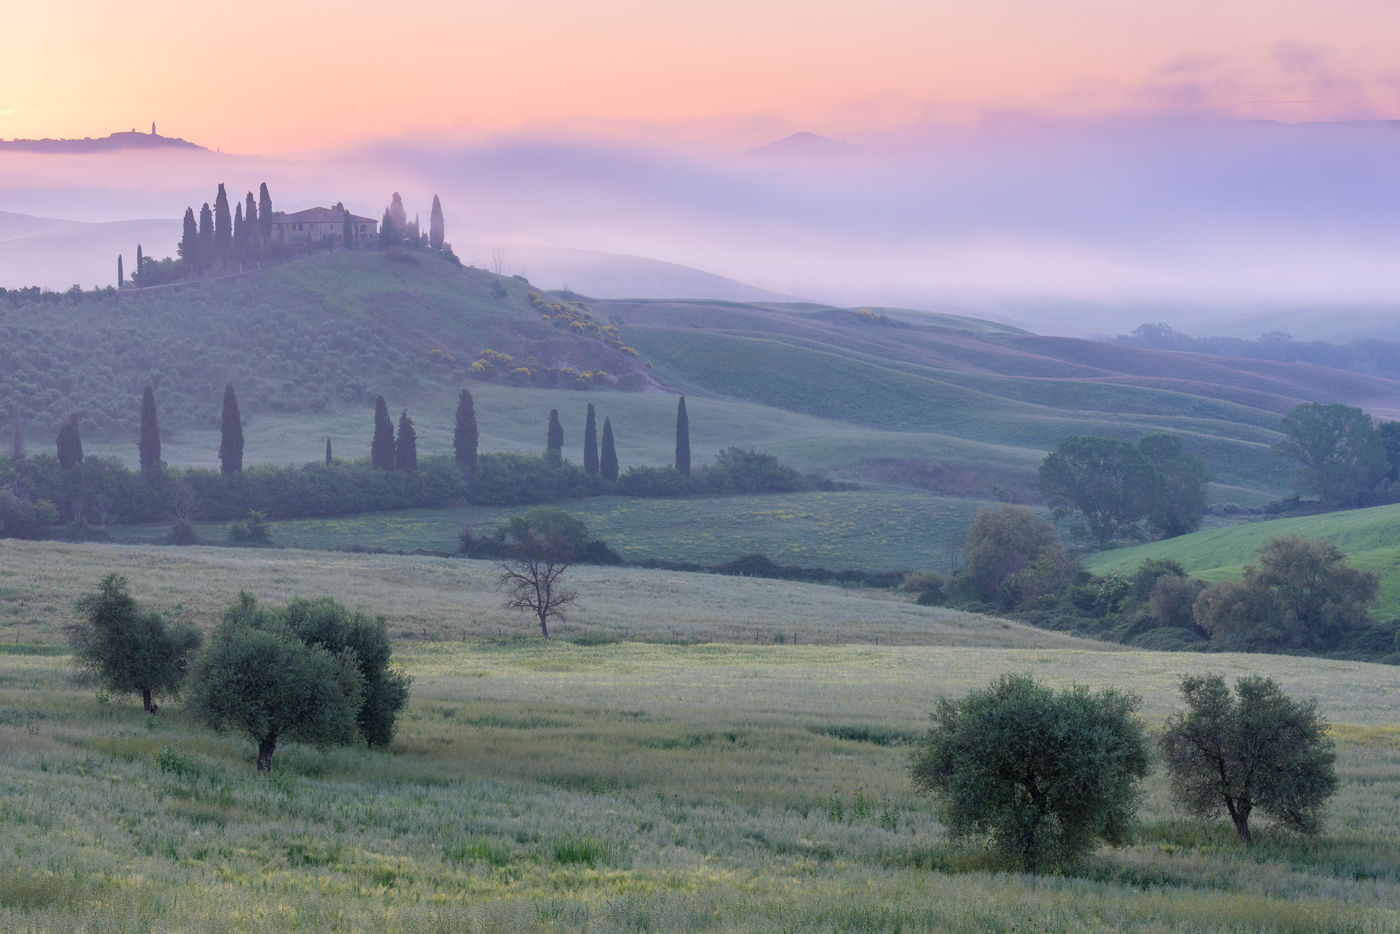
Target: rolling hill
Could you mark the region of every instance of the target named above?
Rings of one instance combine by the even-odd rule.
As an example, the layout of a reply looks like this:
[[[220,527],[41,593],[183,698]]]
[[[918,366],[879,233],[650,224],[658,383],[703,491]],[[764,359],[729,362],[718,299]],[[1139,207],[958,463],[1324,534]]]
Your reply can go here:
[[[154,384],[166,435],[198,437],[216,424],[223,385],[235,384],[245,419],[288,436],[326,436],[329,425],[358,420],[379,393],[414,408],[427,439],[462,385],[501,388],[491,403],[512,411],[502,440],[482,439],[487,446],[535,451],[544,411],[610,388],[688,393],[724,406],[731,423],[696,449],[701,460],[728,444],[772,450],[799,466],[870,482],[931,489],[980,498],[1034,499],[1033,472],[1041,456],[1067,435],[1086,433],[1131,438],[1156,430],[1176,433],[1213,471],[1216,499],[1252,502],[1286,492],[1292,467],[1270,451],[1279,417],[1300,402],[1325,399],[1382,410],[1400,396],[1394,381],[1302,365],[1137,349],[1100,342],[1042,336],[971,318],[799,304],[710,301],[577,300],[578,296],[540,295],[527,281],[451,264],[434,255],[339,251],[248,273],[158,288],[73,297],[8,295],[0,306],[0,407],[18,416],[36,448],[70,411],[79,413],[86,443],[122,445],[133,436],[141,387]],[[612,392],[606,407],[639,414],[622,436],[663,463],[670,430],[663,396]],[[497,354],[489,385],[473,381],[472,364],[485,349]],[[278,462],[316,457],[277,451]],[[166,456],[182,463],[178,444]]]

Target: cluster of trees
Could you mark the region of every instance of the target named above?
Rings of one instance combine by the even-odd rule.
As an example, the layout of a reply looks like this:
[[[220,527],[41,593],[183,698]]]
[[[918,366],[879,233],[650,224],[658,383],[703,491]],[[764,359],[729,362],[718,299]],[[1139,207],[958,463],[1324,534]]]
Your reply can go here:
[[[955,837],[985,837],[999,854],[1026,872],[1071,868],[1100,840],[1114,845],[1126,841],[1140,796],[1138,783],[1150,770],[1153,748],[1137,715],[1139,697],[1112,688],[1094,692],[1080,685],[1059,692],[1035,682],[1029,675],[1009,674],[960,700],[942,699],[932,714],[933,725],[917,745],[910,768],[915,786],[937,797],[945,824]],[[1252,675],[1236,681],[1234,698],[1220,675],[1184,677],[1179,686],[1187,708],[1169,718],[1156,743],[1177,798],[1191,812],[1206,818],[1227,811],[1242,843],[1252,843],[1249,819],[1256,810],[1282,826],[1303,833],[1317,832],[1322,807],[1336,789],[1335,750],[1313,700],[1301,702],[1287,696],[1273,680]]]
[[[244,520],[252,510],[276,518],[323,516],[392,509],[443,506],[465,502],[499,505],[526,505],[594,495],[671,496],[784,491],[832,487],[826,480],[802,476],[770,455],[732,448],[719,452],[713,463],[684,473],[689,466],[689,426],[683,399],[677,404],[676,465],[632,468],[620,475],[613,424],[606,417],[599,433],[596,409],[588,403],[585,418],[582,468],[563,458],[563,428],[557,410],[551,410],[544,457],[504,453],[480,455],[475,405],[468,389],[460,392],[455,416],[452,455],[418,457],[415,423],[404,409],[395,428],[383,396],[376,400],[370,457],[367,461],[337,462],[327,438],[324,461],[296,468],[262,465],[243,468],[244,429],[234,387],[226,384],[220,426],[219,471],[171,468],[163,463],[154,389],[147,385],[140,404],[139,473],[128,470],[115,458],[83,457],[76,415],[63,422],[57,441],[58,459],[45,455],[26,459],[17,428],[12,458],[0,461],[0,537],[41,537],[56,522],[72,523],[69,533],[89,538],[90,526],[176,520],[175,542],[193,542],[192,520]]]
[[[397,251],[406,246],[414,250],[430,249],[452,260],[456,259],[449,244],[445,242],[445,220],[439,196],[434,194],[431,207],[429,229],[425,232],[421,231],[418,215],[410,222],[400,194],[396,191],[392,193],[390,204],[386,208],[381,222],[378,242],[381,249],[388,251]],[[348,221],[344,242],[348,247],[354,240]]]
[[[1139,536],[1142,525],[1156,538],[1172,537],[1197,530],[1205,513],[1208,472],[1200,459],[1186,453],[1178,437],[1159,433],[1145,436],[1135,443],[1093,436],[1070,436],[1046,457],[1038,471],[1038,486],[1057,514],[1080,513],[1097,543],[1104,544],[1121,535]]]
[[[1330,509],[1342,509],[1393,501],[1400,497],[1400,422],[1392,421],[1375,425],[1370,416],[1357,407],[1313,402],[1298,405],[1283,418],[1279,427],[1286,437],[1274,446],[1275,451],[1299,463],[1296,483],[1301,491],[1318,497],[1322,505]]]
[[[1371,338],[1354,340],[1344,344],[1330,344],[1320,341],[1300,341],[1283,331],[1266,332],[1256,339],[1221,337],[1193,337],[1176,331],[1165,323],[1147,323],[1139,326],[1130,334],[1118,336],[1112,339],[1120,344],[1151,349],[1190,351],[1230,357],[1306,363],[1336,369],[1400,379],[1400,343]]]
[[[1010,505],[978,513],[961,550],[962,566],[948,575],[930,574],[908,575],[904,587],[917,593],[919,602],[1011,613],[1034,624],[1151,649],[1207,648],[1224,651],[1287,651],[1336,654],[1369,658],[1390,658],[1400,651],[1400,621],[1378,622],[1368,612],[1379,590],[1378,576],[1346,566],[1343,553],[1332,542],[1293,535],[1272,539],[1261,549],[1257,565],[1247,565],[1240,580],[1209,584],[1190,577],[1176,560],[1147,560],[1133,574],[1090,575],[1069,555],[1051,523],[1028,508]]]
[[[352,743],[358,737],[371,747],[387,747],[395,733],[398,715],[408,698],[409,677],[391,665],[391,649],[383,617],[371,618],[327,598],[315,600],[296,599],[284,607],[261,607],[251,595],[242,592],[201,651],[201,635],[188,622],[171,622],[158,612],[143,610],[129,592],[126,579],[113,573],[102,580],[96,592],[78,601],[79,621],[68,630],[78,673],[116,694],[140,694],[147,713],[157,714],[156,697],[178,697],[188,685],[188,707],[213,729],[242,729],[257,743],[257,770],[268,772],[278,740],[295,739],[320,745]]]
[[[257,199],[250,190],[244,200],[235,206],[232,215],[225,185],[221,182],[217,187],[213,207],[207,202],[202,205],[197,215],[192,207],[186,208],[177,252],[189,274],[199,274],[215,269],[239,267],[246,262],[261,259],[269,246],[274,215],[271,198],[266,182],[261,183]],[[143,258],[138,244],[137,267],[133,274],[133,284],[139,287],[151,284],[143,281]]]

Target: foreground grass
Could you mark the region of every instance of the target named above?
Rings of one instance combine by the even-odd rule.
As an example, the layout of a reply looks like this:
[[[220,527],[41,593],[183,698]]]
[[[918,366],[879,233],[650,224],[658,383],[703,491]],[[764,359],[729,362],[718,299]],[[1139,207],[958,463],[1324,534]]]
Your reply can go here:
[[[249,740],[209,734],[171,704],[153,721],[127,700],[109,700],[69,685],[65,656],[0,653],[0,928],[9,931],[1010,931],[1386,931],[1400,926],[1400,857],[1392,845],[1400,825],[1400,744],[1392,668],[1287,658],[924,647],[579,645],[524,641],[399,645],[397,654],[415,678],[411,705],[390,753],[280,747],[271,779],[256,779]],[[1141,825],[1129,847],[1095,853],[1075,877],[1039,879],[999,872],[978,846],[953,846],[907,780],[906,744],[922,730],[934,698],[980,686],[1002,671],[1026,670],[1050,682],[1130,685],[1143,694],[1149,723],[1174,708],[1174,682],[1184,670],[1270,673],[1292,691],[1318,693],[1340,741],[1342,786],[1320,838],[1308,842],[1262,827],[1261,844],[1246,852],[1233,844],[1228,828],[1181,821],[1159,776],[1149,780]]]
[[[1400,503],[1372,508],[1280,519],[1206,530],[1172,539],[1108,551],[1090,557],[1085,564],[1094,573],[1132,572],[1144,561],[1152,558],[1177,560],[1190,574],[1211,581],[1239,578],[1245,565],[1257,563],[1258,553],[1268,541],[1276,537],[1294,534],[1333,541],[1347,556],[1348,565],[1379,574],[1382,587],[1371,614],[1382,620],[1400,617]]]

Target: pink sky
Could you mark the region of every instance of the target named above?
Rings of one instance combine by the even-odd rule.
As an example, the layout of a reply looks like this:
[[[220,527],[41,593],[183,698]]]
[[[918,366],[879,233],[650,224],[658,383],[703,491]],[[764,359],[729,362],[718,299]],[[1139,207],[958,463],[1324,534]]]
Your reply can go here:
[[[865,0],[838,4],[804,0],[711,0],[704,2],[519,0],[491,5],[452,1],[250,0],[230,7],[157,0],[134,6],[94,0],[12,4],[6,15],[7,49],[0,61],[0,137],[79,137],[158,124],[160,132],[234,152],[295,153],[410,132],[472,137],[521,132],[704,142],[716,149],[752,146],[800,129],[846,139],[1015,116],[1065,118],[1171,113],[1293,121],[1400,118],[1400,65],[1393,51],[1400,32],[1400,5],[1391,0],[980,0]]]

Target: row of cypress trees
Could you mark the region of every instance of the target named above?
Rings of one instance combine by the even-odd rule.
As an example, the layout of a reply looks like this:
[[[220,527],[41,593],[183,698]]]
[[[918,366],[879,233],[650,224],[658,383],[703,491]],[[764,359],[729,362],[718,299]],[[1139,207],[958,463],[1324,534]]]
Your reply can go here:
[[[236,473],[242,470],[244,440],[241,419],[234,390],[230,382],[225,389],[221,422],[221,442],[219,455],[222,473]],[[148,477],[159,468],[161,461],[161,444],[154,388],[149,384],[143,390],[140,412],[140,427],[138,439],[139,462],[142,475]],[[77,414],[73,412],[60,428],[57,437],[57,458],[63,468],[73,468],[84,459]]]
[[[619,468],[615,445],[615,440],[610,418],[604,418],[600,453],[595,406],[591,403],[587,403],[584,437],[583,466],[585,473],[611,482],[618,480]],[[551,409],[549,419],[546,452],[546,458],[555,463],[561,462],[564,437],[557,409]]]

